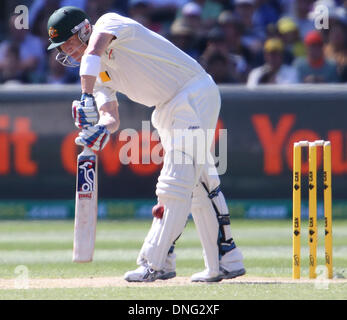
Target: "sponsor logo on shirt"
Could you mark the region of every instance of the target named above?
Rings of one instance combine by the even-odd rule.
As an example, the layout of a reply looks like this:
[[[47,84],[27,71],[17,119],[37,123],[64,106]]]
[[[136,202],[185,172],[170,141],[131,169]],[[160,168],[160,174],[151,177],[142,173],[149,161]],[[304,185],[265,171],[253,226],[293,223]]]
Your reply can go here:
[[[105,53],[108,57],[109,60],[114,60],[115,58],[113,53],[113,49],[107,49],[105,52]]]

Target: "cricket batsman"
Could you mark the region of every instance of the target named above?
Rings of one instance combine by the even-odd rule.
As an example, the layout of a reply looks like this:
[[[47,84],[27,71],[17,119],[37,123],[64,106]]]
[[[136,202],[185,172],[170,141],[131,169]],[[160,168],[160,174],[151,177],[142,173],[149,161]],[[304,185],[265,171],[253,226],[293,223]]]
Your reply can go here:
[[[163,165],[156,187],[157,202],[163,209],[163,217],[154,217],[152,225],[142,247],[137,260],[138,269],[127,272],[124,277],[126,281],[147,282],[176,277],[174,243],[182,232],[191,211],[202,244],[205,267],[204,271],[194,274],[190,279],[195,282],[214,282],[237,277],[245,274],[242,253],[233,240],[230,228],[230,218],[226,202],[222,193],[216,167],[209,161],[202,163],[197,158],[195,142],[181,143],[182,139],[193,135],[199,129],[207,138],[196,143],[206,143],[205,154],[207,159],[211,158],[210,149],[212,144],[213,136],[207,134],[208,130],[215,130],[221,103],[220,94],[217,86],[212,79],[198,63],[163,37],[151,31],[132,19],[113,13],[108,13],[101,16],[93,27],[84,11],[70,6],[61,8],[53,13],[48,20],[49,50],[56,48],[58,52],[56,59],[65,66],[80,66],[81,89],[82,93],[80,101],[73,101],[72,112],[75,124],[81,131],[75,141],[77,145],[87,146],[96,151],[102,150],[108,142],[111,134],[117,130],[120,122],[116,95],[117,91],[127,95],[131,100],[149,107],[155,106],[152,116],[152,124],[157,129],[165,152]]]

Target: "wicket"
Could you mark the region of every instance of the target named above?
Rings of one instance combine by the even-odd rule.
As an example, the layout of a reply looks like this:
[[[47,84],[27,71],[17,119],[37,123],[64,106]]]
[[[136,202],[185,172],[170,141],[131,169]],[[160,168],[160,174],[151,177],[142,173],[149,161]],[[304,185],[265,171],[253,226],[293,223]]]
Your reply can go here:
[[[332,203],[331,180],[331,145],[330,141],[317,140],[313,142],[306,141],[302,141],[294,143],[293,154],[293,244],[292,275],[293,279],[300,279],[300,270],[301,262],[300,257],[301,215],[301,151],[302,147],[308,147],[309,151],[309,171],[308,175],[309,185],[309,221],[308,232],[309,254],[309,278],[312,279],[316,278],[317,255],[317,163],[317,147],[323,147],[323,172],[324,194],[324,207],[325,229],[325,262],[327,273],[327,278],[332,279],[333,275],[332,252]]]

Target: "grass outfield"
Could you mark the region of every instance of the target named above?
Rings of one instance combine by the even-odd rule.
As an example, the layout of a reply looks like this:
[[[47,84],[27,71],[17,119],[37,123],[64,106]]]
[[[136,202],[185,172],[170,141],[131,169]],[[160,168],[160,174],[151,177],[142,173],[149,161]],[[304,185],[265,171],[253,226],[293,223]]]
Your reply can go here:
[[[215,284],[190,284],[188,277],[204,268],[200,245],[193,222],[189,222],[176,247],[177,261],[177,279],[171,282],[157,281],[151,284],[128,284],[121,278],[126,271],[136,268],[135,261],[144,238],[151,224],[150,220],[136,221],[99,221],[97,228],[96,250],[93,263],[77,264],[71,262],[72,255],[73,221],[8,221],[0,223],[0,299],[152,299],[306,299],[347,299],[347,281],[338,279],[333,282],[326,282],[321,280],[324,262],[324,229],[321,220],[319,225],[318,280],[299,283],[291,283],[291,221],[235,220],[232,224],[232,231],[237,244],[242,249],[247,274],[238,281],[225,281]],[[347,221],[337,219],[333,223],[334,271],[337,277],[347,277]],[[308,271],[307,225],[304,221],[302,228],[302,276],[307,279]],[[24,285],[28,285],[29,289],[15,289]],[[73,285],[65,287],[64,281]],[[85,282],[81,287],[77,284]],[[112,279],[116,282],[109,283]],[[106,281],[104,286],[102,280]]]

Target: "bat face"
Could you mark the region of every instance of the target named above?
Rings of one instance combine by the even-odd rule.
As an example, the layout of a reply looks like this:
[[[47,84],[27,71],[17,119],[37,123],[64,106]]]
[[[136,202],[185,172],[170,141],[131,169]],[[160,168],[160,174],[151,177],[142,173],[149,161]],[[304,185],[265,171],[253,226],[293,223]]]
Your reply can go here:
[[[95,189],[96,167],[96,158],[95,154],[90,156],[80,156],[78,159],[78,168],[77,187],[77,191],[80,199],[92,199],[92,193]]]
[[[96,231],[98,199],[97,198],[97,157],[91,149],[85,147],[83,151],[78,155],[77,162],[76,190],[75,209],[74,247],[73,248],[73,262],[88,262],[92,261],[93,257]]]

